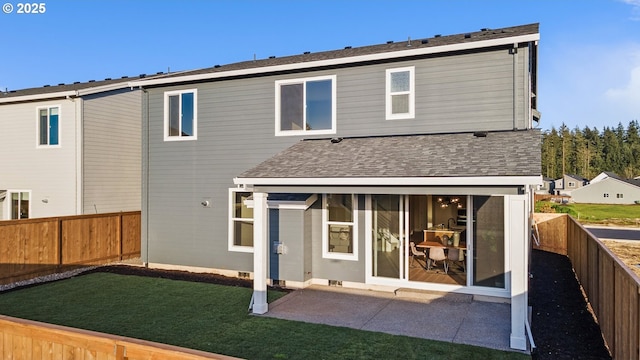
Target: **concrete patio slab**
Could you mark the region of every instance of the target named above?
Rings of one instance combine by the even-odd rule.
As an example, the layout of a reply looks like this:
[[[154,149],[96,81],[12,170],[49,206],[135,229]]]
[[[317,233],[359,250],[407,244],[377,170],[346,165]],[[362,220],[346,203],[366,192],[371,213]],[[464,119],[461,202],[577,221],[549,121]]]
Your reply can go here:
[[[501,350],[509,350],[510,324],[510,304],[476,301],[467,295],[455,294],[455,296],[416,292],[400,288],[396,293],[314,285],[291,293],[270,304],[268,312],[262,316],[298,321],[346,327],[364,330],[479,346]]]

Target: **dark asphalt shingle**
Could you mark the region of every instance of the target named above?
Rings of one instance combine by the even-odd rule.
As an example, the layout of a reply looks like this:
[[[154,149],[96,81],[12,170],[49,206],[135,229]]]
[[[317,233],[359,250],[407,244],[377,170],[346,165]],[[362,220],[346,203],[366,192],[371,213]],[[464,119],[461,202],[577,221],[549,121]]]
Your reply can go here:
[[[489,132],[486,137],[477,137],[472,133],[464,133],[346,138],[336,143],[328,139],[303,140],[251,169],[241,174],[239,178],[320,178],[371,177],[391,178],[396,177],[460,177],[483,176],[541,176],[540,130],[518,131]]]

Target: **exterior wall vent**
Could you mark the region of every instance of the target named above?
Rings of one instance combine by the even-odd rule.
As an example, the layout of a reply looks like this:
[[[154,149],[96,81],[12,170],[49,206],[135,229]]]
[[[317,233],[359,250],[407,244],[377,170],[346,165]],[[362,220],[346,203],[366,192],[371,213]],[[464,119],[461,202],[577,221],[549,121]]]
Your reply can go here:
[[[331,286],[338,287],[342,287],[342,281],[336,280],[328,280],[328,285]]]
[[[250,273],[248,272],[238,272],[238,277],[242,279],[249,279],[250,277]]]
[[[285,288],[286,286],[286,281],[284,280],[273,280],[272,282],[274,287],[278,287]]]

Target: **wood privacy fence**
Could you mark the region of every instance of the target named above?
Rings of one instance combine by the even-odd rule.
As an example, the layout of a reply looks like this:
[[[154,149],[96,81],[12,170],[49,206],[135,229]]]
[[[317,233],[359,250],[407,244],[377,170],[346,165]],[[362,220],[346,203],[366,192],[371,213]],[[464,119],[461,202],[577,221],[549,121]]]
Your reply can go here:
[[[150,360],[154,359],[173,360],[201,360],[208,359],[231,360],[236,358],[216,354],[157,343],[112,335],[19,319],[0,315],[0,356],[4,359],[86,359],[109,360]]]
[[[17,220],[0,221],[0,285],[17,281],[94,264],[99,264],[139,257],[141,245],[140,220],[140,211],[128,212]]]
[[[567,255],[571,261],[576,275],[582,286],[598,320],[604,338],[614,359],[640,360],[640,278],[634,273],[596,237],[588,231],[571,217],[565,214],[552,216],[545,214],[536,214],[535,217],[540,236],[540,247],[534,244],[534,248]]]

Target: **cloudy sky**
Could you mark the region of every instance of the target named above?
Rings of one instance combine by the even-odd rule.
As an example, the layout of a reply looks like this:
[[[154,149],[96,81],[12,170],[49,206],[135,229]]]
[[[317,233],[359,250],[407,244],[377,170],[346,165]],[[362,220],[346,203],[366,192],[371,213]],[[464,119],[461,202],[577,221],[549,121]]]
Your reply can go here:
[[[484,28],[495,28],[540,22],[539,91],[539,109],[542,114],[541,128],[559,127],[563,123],[570,127],[615,127],[620,122],[625,126],[632,120],[640,120],[640,0],[587,0],[583,1],[553,0],[342,0],[264,0],[260,1],[184,0],[147,1],[109,0],[76,1],[53,0],[41,2],[37,13],[17,13],[28,8],[14,0],[0,0],[4,10],[0,14],[0,89],[18,89],[106,78],[201,68],[251,59],[297,54],[307,51],[319,51],[405,40],[474,31]]]

